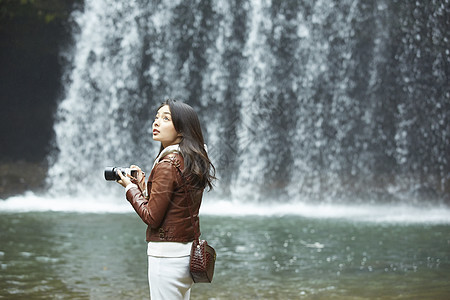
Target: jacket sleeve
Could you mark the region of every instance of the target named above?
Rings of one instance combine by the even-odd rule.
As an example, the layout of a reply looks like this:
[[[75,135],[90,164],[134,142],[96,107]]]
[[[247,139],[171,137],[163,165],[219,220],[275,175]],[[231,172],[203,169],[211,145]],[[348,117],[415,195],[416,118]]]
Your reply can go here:
[[[133,187],[126,192],[126,197],[142,220],[148,225],[153,228],[158,228],[161,224],[171,200],[176,186],[176,176],[175,169],[169,162],[161,162],[156,165],[152,179],[151,189],[148,200],[145,199],[141,192],[137,187]]]

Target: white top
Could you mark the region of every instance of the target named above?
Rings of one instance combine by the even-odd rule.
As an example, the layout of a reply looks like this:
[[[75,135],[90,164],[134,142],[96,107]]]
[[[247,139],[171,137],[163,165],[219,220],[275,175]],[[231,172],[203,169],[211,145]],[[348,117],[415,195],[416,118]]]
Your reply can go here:
[[[185,243],[175,242],[148,242],[147,253],[148,256],[161,257],[180,257],[189,256],[191,251],[192,242]]]

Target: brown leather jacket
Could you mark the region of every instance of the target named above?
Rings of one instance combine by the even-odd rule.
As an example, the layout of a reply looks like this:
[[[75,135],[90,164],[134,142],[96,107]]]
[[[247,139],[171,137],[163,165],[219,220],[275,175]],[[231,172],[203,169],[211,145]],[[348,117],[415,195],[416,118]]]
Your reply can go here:
[[[184,166],[184,161],[181,155],[172,153],[164,157],[153,169],[148,180],[147,187],[149,198],[145,199],[141,191],[136,187],[129,189],[126,194],[126,198],[130,202],[137,213],[148,226],[146,234],[146,240],[154,242],[160,241],[169,242],[189,242],[194,240],[194,232],[188,206],[191,206],[191,210],[194,216],[194,221],[198,231],[200,233],[198,213],[202,198],[203,190],[187,189],[190,194],[190,198],[186,193],[184,186],[185,182],[176,166],[178,165],[181,171]]]

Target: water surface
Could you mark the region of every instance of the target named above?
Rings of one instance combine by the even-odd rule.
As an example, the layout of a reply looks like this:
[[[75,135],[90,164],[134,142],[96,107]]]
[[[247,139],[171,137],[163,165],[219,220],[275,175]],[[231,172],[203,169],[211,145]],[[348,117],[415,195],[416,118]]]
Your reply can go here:
[[[218,257],[213,284],[196,284],[192,292],[192,299],[448,299],[450,295],[450,226],[446,224],[414,224],[365,222],[340,219],[312,219],[299,216],[202,216],[202,234],[216,249]],[[0,213],[0,299],[148,299],[146,269],[145,226],[134,213],[110,213],[106,214],[51,212],[33,212],[13,213]]]

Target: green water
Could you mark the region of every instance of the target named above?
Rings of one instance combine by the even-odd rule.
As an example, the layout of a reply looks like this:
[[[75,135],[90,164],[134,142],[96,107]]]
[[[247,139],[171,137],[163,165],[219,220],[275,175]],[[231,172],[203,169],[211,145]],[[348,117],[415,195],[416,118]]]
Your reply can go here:
[[[450,299],[450,226],[445,224],[401,224],[354,222],[348,220],[310,219],[297,216],[275,217],[234,217],[202,216],[202,235],[215,247],[218,257],[213,284],[198,284],[193,287],[191,299]],[[146,263],[145,225],[133,214],[91,214],[51,212],[33,212],[29,213],[0,213],[0,299],[148,299]]]

